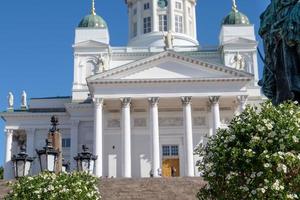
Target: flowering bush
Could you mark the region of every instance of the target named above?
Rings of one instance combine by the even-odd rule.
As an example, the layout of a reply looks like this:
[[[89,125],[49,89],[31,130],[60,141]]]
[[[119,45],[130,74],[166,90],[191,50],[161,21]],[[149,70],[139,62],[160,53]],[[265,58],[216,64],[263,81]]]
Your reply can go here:
[[[13,191],[4,199],[9,200],[36,200],[40,199],[45,200],[99,200],[101,199],[100,194],[97,187],[98,179],[86,173],[75,172],[70,174],[62,173],[58,175],[51,173],[43,173],[37,176],[33,177],[25,177],[18,180],[12,187]]]
[[[259,107],[252,107],[248,106],[242,114],[234,118],[227,129],[219,129],[217,135],[210,139],[205,147],[199,147],[197,153],[204,159],[198,165],[203,174],[204,179],[209,183],[205,187],[201,189],[197,195],[198,199],[203,200],[242,200],[246,199],[273,200],[278,200],[300,199],[300,115],[300,106],[295,102],[289,102],[275,107],[269,102],[265,102]]]

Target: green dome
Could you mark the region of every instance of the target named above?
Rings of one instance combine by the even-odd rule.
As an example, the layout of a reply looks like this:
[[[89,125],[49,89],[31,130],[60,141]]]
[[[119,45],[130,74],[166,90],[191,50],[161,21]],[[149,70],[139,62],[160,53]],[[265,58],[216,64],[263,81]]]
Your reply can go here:
[[[249,18],[244,14],[239,11],[238,10],[234,0],[232,10],[223,20],[222,24],[225,25],[249,25],[250,23]]]
[[[103,18],[95,14],[91,14],[86,16],[81,20],[81,21],[78,26],[80,28],[107,28],[107,25]]]

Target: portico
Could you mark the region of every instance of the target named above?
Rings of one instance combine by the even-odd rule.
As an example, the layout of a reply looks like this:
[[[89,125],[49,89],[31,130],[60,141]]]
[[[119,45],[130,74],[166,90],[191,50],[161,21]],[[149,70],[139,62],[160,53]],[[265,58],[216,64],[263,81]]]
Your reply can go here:
[[[140,134],[148,135],[149,140],[142,145],[149,149],[151,168],[154,177],[159,177],[159,170],[162,166],[162,144],[174,144],[178,145],[182,154],[180,154],[181,172],[180,176],[195,176],[195,163],[193,154],[195,145],[193,141],[193,130],[199,135],[199,129],[202,133],[202,137],[212,129],[214,130],[220,127],[221,123],[220,117],[220,99],[222,103],[221,107],[228,106],[236,106],[236,110],[240,110],[240,104],[224,105],[225,103],[233,101],[237,98],[236,96],[228,97],[223,97],[226,100],[222,102],[222,97],[216,96],[206,97],[195,97],[185,96],[183,97],[176,97],[170,98],[163,97],[137,98],[127,97],[112,99],[100,99],[94,98],[94,111],[95,115],[94,130],[94,135],[93,142],[100,140],[97,138],[102,138],[105,133],[105,128],[103,125],[103,118],[110,120],[102,114],[114,111],[112,109],[116,110],[119,116],[121,137],[121,146],[122,152],[121,165],[122,177],[128,178],[132,177],[132,165],[133,161],[132,152],[133,147],[131,142],[133,135]],[[103,162],[102,158],[108,156],[103,154],[103,147],[106,141],[101,139],[101,145],[95,143],[94,154],[98,155],[98,159],[95,171],[97,176],[104,176],[110,172],[103,173]],[[203,127],[199,126],[197,119],[201,116],[207,116],[210,112],[212,117],[207,119],[212,122],[213,126],[208,125]],[[144,129],[138,129],[139,133],[136,132],[137,120],[143,118],[136,118],[137,114],[143,112],[146,122]],[[167,122],[164,122],[166,114],[169,116],[175,113],[178,121],[169,122],[170,129],[166,130],[166,126]],[[182,140],[182,144],[171,142],[174,135]],[[165,141],[169,139],[170,143],[161,142],[162,137]],[[140,105],[145,105],[148,101],[148,108]],[[177,132],[170,134],[175,128]],[[198,124],[193,125],[193,121]],[[172,122],[175,127],[172,128]],[[170,116],[169,120],[173,120]],[[117,103],[120,106],[116,107]],[[213,103],[211,99],[214,99]],[[192,107],[192,101],[194,105]],[[194,110],[196,114],[193,114]],[[162,132],[160,135],[160,129]]]

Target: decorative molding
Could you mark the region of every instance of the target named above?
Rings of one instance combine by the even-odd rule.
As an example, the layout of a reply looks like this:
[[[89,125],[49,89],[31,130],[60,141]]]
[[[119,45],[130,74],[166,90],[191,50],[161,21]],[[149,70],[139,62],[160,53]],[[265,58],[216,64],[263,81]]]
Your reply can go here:
[[[193,126],[205,126],[206,124],[206,117],[204,116],[199,116],[197,117],[193,117]]]
[[[6,134],[6,136],[12,135],[14,133],[14,129],[4,129],[4,131]]]
[[[184,97],[181,97],[181,100],[183,105],[187,105],[191,104],[192,100],[192,97],[188,96]]]
[[[134,127],[147,127],[147,119],[145,118],[135,118],[134,121]]]
[[[162,127],[168,127],[179,126],[183,126],[183,121],[182,117],[160,117],[159,120],[159,126]]]
[[[131,105],[131,98],[130,97],[127,97],[119,99],[121,100],[122,107],[126,107]]]
[[[120,128],[121,126],[121,124],[120,119],[108,119],[107,122],[107,127],[110,128]]]
[[[121,67],[114,68],[108,71],[98,75],[88,78],[88,82],[91,83],[97,80],[98,79],[104,79],[121,73],[138,67],[142,65],[149,64],[152,62],[159,60],[166,57],[181,61],[188,62],[189,64],[193,64],[200,65],[205,68],[222,72],[236,77],[252,77],[253,75],[246,72],[241,71],[228,67],[224,65],[208,63],[198,59],[183,55],[173,52],[168,51],[160,53],[159,53],[150,57],[131,63],[120,66]]]
[[[252,74],[251,77],[246,77],[226,78],[203,78],[177,79],[108,79],[94,80],[89,82],[88,84],[90,85],[109,84],[121,84],[128,83],[132,84],[143,83],[194,83],[201,82],[199,83],[207,82],[211,82],[209,83],[216,82],[247,82],[252,80],[253,76]]]
[[[237,99],[238,103],[242,104],[246,103],[246,102],[248,99],[248,95],[241,95],[236,97],[238,98]]]
[[[159,97],[150,97],[152,98],[148,98],[148,100],[151,106],[157,106],[159,102]]]
[[[209,101],[211,104],[215,104],[219,103],[220,96],[211,96],[210,98],[209,96]]]
[[[103,106],[104,100],[103,98],[93,98],[94,105],[98,107],[101,106]]]

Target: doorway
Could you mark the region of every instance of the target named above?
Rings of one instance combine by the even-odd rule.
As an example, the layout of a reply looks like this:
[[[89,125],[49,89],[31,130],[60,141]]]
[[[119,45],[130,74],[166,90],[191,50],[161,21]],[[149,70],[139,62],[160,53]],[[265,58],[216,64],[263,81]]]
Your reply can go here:
[[[180,175],[180,169],[179,150],[179,146],[177,145],[163,145],[162,148],[162,155],[163,153],[162,160],[162,176],[165,177],[179,177]]]

